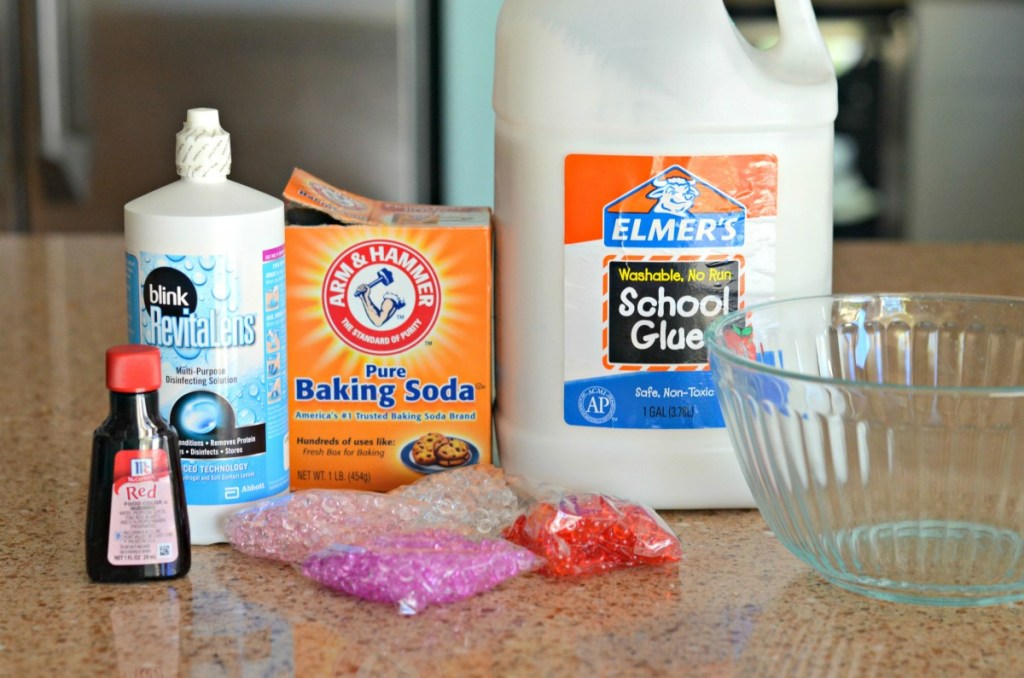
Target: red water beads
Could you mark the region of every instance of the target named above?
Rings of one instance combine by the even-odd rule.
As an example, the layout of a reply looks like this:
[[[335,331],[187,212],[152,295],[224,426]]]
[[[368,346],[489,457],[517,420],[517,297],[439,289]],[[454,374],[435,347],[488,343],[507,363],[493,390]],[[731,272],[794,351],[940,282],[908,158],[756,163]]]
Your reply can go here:
[[[643,506],[598,494],[569,495],[556,503],[536,503],[527,514],[521,516],[503,533],[506,539],[527,548],[546,559],[546,565],[538,571],[549,576],[569,576],[595,573],[627,567],[675,562],[682,558],[682,550],[678,538],[654,511]]]

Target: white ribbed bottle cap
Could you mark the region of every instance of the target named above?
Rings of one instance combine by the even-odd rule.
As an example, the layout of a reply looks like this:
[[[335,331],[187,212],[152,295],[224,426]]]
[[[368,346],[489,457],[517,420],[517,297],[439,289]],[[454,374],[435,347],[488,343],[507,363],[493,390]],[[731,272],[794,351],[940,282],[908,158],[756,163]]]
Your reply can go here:
[[[225,178],[230,172],[231,158],[230,135],[220,127],[218,110],[210,108],[188,109],[186,120],[182,129],[176,136],[176,166],[178,175],[184,178],[213,180]]]

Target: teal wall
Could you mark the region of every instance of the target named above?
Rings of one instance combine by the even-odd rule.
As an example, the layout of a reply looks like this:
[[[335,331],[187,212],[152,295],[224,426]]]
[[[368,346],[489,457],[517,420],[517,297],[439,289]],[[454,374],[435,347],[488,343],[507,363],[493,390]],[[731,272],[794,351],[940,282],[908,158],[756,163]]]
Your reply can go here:
[[[441,37],[440,56],[442,73],[441,130],[441,161],[442,203],[464,205],[493,205],[493,144],[494,116],[491,104],[494,60],[494,36],[501,0],[440,0]]]

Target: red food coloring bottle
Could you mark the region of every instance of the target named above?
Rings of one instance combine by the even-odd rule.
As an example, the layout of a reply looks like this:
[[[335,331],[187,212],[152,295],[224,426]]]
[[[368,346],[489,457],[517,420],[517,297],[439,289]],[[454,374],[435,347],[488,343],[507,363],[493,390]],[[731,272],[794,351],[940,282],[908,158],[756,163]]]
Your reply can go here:
[[[96,582],[130,582],[176,578],[187,574],[191,564],[190,539],[177,435],[159,414],[158,390],[161,378],[159,349],[150,346],[126,345],[110,348],[106,354],[106,380],[110,395],[110,414],[94,434],[86,528],[86,564],[89,577]]]

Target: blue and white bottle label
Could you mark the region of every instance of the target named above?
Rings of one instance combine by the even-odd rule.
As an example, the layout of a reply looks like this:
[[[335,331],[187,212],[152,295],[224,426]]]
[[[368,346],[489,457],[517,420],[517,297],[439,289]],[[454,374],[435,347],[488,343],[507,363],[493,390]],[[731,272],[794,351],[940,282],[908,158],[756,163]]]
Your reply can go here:
[[[234,255],[199,256],[144,252],[126,252],[129,336],[131,342],[157,346],[162,354],[161,414],[178,431],[186,497],[189,504],[220,505],[253,501],[283,492],[288,486],[286,362],[285,341],[284,246],[246,257]]]

